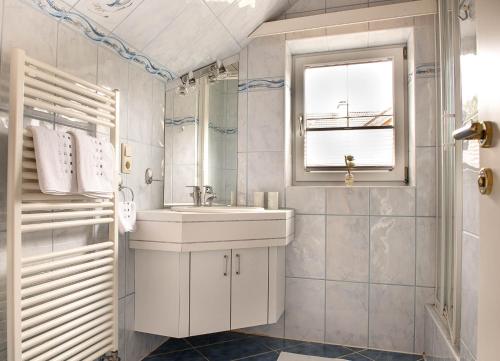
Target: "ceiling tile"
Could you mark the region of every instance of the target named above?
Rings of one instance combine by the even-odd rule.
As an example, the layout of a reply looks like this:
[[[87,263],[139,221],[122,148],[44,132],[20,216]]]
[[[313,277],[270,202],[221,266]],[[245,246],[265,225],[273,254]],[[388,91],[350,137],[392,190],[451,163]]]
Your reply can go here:
[[[289,4],[288,0],[239,0],[223,12],[219,17],[221,21],[242,47],[248,42],[248,36],[262,23],[280,14],[287,8]]]
[[[75,10],[95,21],[103,27],[111,31],[129,15],[143,0],[80,0],[74,7]]]
[[[165,0],[148,0],[142,2],[128,17],[115,28],[114,33],[124,39],[135,47],[141,50],[162,31],[169,26],[172,22],[189,3],[197,0],[177,0],[166,3]]]
[[[239,51],[239,48],[236,42],[215,17],[211,11],[202,1],[190,3],[175,20],[144,49],[146,53],[164,64],[168,64],[168,67],[174,71],[179,73],[201,65],[205,65],[219,57],[231,55]]]
[[[204,0],[205,2],[210,8],[214,13],[217,16],[221,13],[232,4],[236,2],[238,0]]]

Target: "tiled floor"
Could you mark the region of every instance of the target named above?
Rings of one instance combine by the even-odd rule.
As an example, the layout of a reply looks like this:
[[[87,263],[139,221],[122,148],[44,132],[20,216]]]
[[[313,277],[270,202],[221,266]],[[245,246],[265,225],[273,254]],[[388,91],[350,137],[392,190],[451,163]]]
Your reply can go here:
[[[143,361],[228,361],[233,360],[256,361],[276,361],[281,351],[300,354],[332,358],[343,358],[350,361],[418,361],[423,360],[422,356],[387,352],[374,350],[306,342],[259,336],[254,336],[233,332],[223,332],[214,334],[195,336],[183,339],[170,339],[149,355]]]

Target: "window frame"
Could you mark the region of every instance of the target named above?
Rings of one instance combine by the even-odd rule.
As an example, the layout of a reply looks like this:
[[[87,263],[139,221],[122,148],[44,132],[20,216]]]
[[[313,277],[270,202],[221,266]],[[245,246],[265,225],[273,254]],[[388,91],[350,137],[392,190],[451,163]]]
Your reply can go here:
[[[394,104],[393,108],[395,143],[395,163],[394,168],[390,170],[382,168],[378,169],[354,170],[356,181],[367,182],[407,182],[408,149],[407,110],[407,68],[404,54],[405,48],[402,44],[398,46],[334,52],[296,55],[292,56],[293,102],[293,177],[294,183],[307,182],[344,182],[346,168],[334,167],[306,171],[304,159],[305,153],[304,145],[305,135],[301,136],[301,123],[300,118],[304,111],[304,71],[308,67],[349,64],[378,61],[388,59],[393,60],[393,90]]]

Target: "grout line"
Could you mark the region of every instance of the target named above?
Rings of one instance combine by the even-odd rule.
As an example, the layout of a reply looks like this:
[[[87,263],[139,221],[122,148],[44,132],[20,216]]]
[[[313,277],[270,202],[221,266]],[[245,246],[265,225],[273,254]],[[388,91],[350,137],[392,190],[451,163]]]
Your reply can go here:
[[[372,215],[371,217],[371,213],[368,217],[368,250],[369,254],[368,261],[368,295],[367,314],[368,318],[367,323],[367,347],[371,346],[370,345],[370,316],[371,306],[370,308],[371,302],[371,260],[372,256],[371,245],[372,242],[371,237],[371,225],[372,227],[371,221]],[[371,206],[371,194],[373,188],[369,187],[368,194],[368,208],[370,214]]]

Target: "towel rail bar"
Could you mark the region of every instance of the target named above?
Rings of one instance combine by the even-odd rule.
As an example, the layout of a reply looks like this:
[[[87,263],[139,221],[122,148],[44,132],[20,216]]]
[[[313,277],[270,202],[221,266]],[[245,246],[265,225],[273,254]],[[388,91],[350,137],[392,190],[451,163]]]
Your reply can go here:
[[[70,361],[91,360],[95,360],[99,355],[103,355],[111,344],[112,340],[109,337],[111,333],[106,331],[81,343],[81,344],[62,354],[57,357],[50,359],[50,361]],[[48,359],[38,359],[32,361],[45,361]],[[96,342],[101,339],[103,341]]]
[[[39,293],[32,297],[23,299],[21,302],[22,309],[26,309],[47,301],[54,299],[58,297],[63,297],[72,293],[81,290],[112,280],[112,278],[108,275],[101,275],[88,280],[82,281],[77,284],[67,286],[43,293]]]
[[[90,99],[84,95],[80,95],[81,88],[77,88],[78,93],[73,92],[60,87],[49,84],[36,78],[28,77],[26,79],[26,84],[33,87],[45,90],[53,94],[59,95],[86,105],[112,112],[114,111],[114,107],[106,103],[101,102],[106,100],[105,98],[103,101],[102,97],[98,97],[98,100]],[[65,86],[65,83],[57,80],[53,83]],[[44,79],[44,76],[40,76],[39,79]]]
[[[106,296],[112,296],[112,285],[110,282],[106,282],[93,287],[88,288],[51,301],[40,304],[29,308],[23,311],[23,316],[28,318],[42,313],[61,306],[66,304],[99,292]],[[25,335],[22,336],[29,338],[29,337]]]
[[[27,277],[21,279],[21,285],[25,288],[31,287],[38,284],[62,278],[62,277],[76,274],[80,272],[98,268],[107,265],[112,264],[114,258],[110,257],[89,262],[81,263],[76,265],[55,270]]]
[[[24,203],[22,206],[22,212],[31,211],[39,211],[44,210],[48,211],[53,210],[79,209],[87,209],[104,208],[108,208],[113,206],[113,202],[93,202],[89,203],[85,202],[78,203],[74,202],[70,202],[66,203]]]
[[[44,223],[26,224],[21,226],[22,233],[32,232],[37,231],[55,229],[69,228],[79,226],[94,225],[112,223],[114,222],[114,218],[97,218],[95,219],[79,220]]]
[[[70,256],[75,254],[79,254],[96,251],[109,248],[113,248],[113,242],[99,242],[101,243],[92,244],[80,247],[65,250],[61,251],[32,256],[21,259],[22,265],[33,263],[37,263],[43,261],[50,260],[58,258]]]
[[[59,69],[55,67],[37,60],[29,56],[25,56],[25,60],[27,64],[33,65],[39,69],[43,69],[43,70],[61,78],[65,78],[72,82],[86,87],[107,95],[110,97],[114,97],[115,93],[112,91],[79,78],[74,76]]]
[[[85,211],[63,212],[35,213],[33,214],[23,214],[22,217],[23,222],[45,221],[50,220],[72,219],[77,218],[84,218],[91,217],[106,216],[113,215],[114,211],[112,210],[94,210],[90,211]]]
[[[111,128],[115,126],[113,123],[93,117],[86,115],[78,111],[69,110],[68,108],[64,108],[60,106],[56,105],[52,105],[44,101],[37,100],[30,98],[25,97],[24,102],[26,105],[38,108],[63,115],[83,122],[88,122],[94,124],[106,126]]]
[[[73,101],[66,100],[66,99],[48,94],[42,91],[37,90],[26,86],[25,91],[25,95],[29,96],[36,99],[37,98],[60,106],[72,108],[93,116],[105,118],[111,121],[115,120],[113,115],[107,112],[100,111],[93,108],[87,106],[81,105]]]

